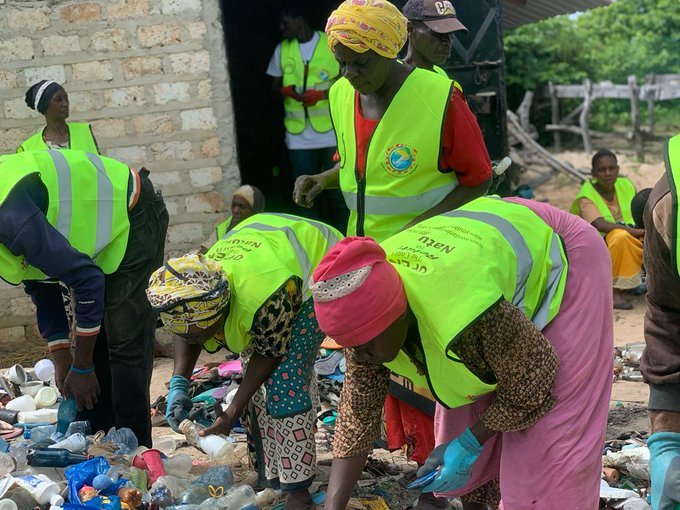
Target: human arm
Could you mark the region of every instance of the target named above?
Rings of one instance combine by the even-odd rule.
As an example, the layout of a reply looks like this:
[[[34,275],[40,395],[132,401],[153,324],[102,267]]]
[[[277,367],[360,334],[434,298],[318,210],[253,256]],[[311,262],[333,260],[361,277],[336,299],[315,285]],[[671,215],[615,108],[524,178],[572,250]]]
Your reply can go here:
[[[382,412],[389,385],[389,370],[381,365],[359,363],[352,349],[345,349],[346,365],[345,381],[341,392],[333,446],[333,459],[324,510],[340,510],[344,509],[359,478],[368,455],[372,450],[373,441],[380,437],[382,425]]]
[[[593,201],[585,197],[581,197],[578,201],[578,209],[581,217],[600,232],[606,234],[616,229],[623,229],[633,236],[638,238],[644,236],[644,230],[641,229],[607,221],[603,217]]]
[[[201,351],[201,345],[189,343],[180,338],[175,338],[174,343],[174,367],[173,374],[169,382],[169,393],[167,398],[166,417],[169,425],[175,432],[179,432],[179,426],[184,419],[188,419],[193,405],[188,393],[189,389],[191,376]]]
[[[319,174],[313,175],[303,175],[297,178],[295,182],[293,194],[293,199],[296,204],[300,206],[309,208],[314,205],[314,199],[323,191],[327,189],[336,189],[340,187],[339,180],[340,162],[337,162],[334,167]]]
[[[229,407],[221,414],[213,425],[206,430],[205,434],[217,433],[228,434],[234,421],[240,418],[249,401],[258,389],[269,377],[276,368],[287,351],[292,335],[292,329],[302,304],[302,280],[296,276],[292,276],[256,311],[250,333],[251,339],[250,346],[252,353],[246,367],[243,381],[240,385]]]

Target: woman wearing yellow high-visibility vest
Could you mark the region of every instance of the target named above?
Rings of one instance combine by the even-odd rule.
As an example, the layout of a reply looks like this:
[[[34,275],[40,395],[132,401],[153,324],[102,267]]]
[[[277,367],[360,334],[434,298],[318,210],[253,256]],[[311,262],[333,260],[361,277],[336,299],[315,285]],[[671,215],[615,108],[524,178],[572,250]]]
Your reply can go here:
[[[312,502],[309,490],[316,472],[316,454],[314,432],[316,417],[314,364],[323,336],[316,321],[309,286],[311,273],[326,252],[342,238],[340,232],[320,222],[284,214],[262,213],[243,220],[217,241],[205,255],[192,254],[170,260],[151,277],[147,293],[149,300],[166,327],[179,337],[175,342],[175,361],[166,414],[170,426],[176,430],[183,419],[187,419],[193,404],[188,396],[189,380],[202,347],[212,352],[224,347],[235,353],[240,353],[246,364],[244,379],[230,405],[205,433],[229,433],[233,423],[245,413],[249,420],[250,439],[256,444],[255,461],[263,482],[287,494],[286,509],[291,510],[311,509]]]
[[[571,212],[582,217],[605,236],[605,240],[612,260],[613,306],[618,309],[632,309],[632,304],[624,298],[623,290],[635,289],[641,283],[644,230],[636,227],[631,213],[631,201],[635,193],[635,187],[629,179],[619,176],[619,167],[616,156],[610,150],[602,150],[593,155],[591,172],[594,179],[584,182],[571,208]]]
[[[346,348],[347,368],[335,429],[333,462],[324,510],[343,510],[381,427],[381,404],[387,390],[390,370],[430,389],[438,402],[436,416],[438,445],[418,474],[435,473],[422,487],[422,491],[469,497],[471,501],[497,507],[500,499],[505,510],[573,508],[597,509],[601,474],[601,456],[611,391],[611,350],[614,344],[608,254],[596,230],[575,216],[538,202],[493,198],[479,198],[454,211],[433,217],[405,230],[379,244],[369,238],[349,237],[339,243],[325,256],[314,273],[311,287],[318,321],[322,331]]]
[[[45,117],[46,126],[27,139],[18,147],[17,152],[52,149],[67,149],[78,150],[98,154],[99,149],[89,124],[85,123],[65,122],[70,115],[68,94],[62,86],[51,80],[43,80],[28,88],[24,99],[28,107],[39,112]]]

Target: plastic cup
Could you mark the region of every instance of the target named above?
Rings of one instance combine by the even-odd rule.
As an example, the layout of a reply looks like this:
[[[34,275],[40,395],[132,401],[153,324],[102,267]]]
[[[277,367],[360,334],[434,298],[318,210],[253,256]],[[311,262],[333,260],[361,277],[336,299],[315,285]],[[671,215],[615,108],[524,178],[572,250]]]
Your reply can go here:
[[[34,372],[37,378],[42,381],[45,382],[49,381],[55,374],[55,367],[52,361],[48,359],[42,359],[36,363],[34,368]]]
[[[43,383],[40,381],[31,381],[20,385],[20,388],[22,395],[28,395],[34,398],[40,390],[40,389],[44,387]]]
[[[27,395],[23,395],[10,401],[5,407],[9,410],[14,411],[25,412],[34,411],[36,410],[36,406],[35,402],[31,396]]]
[[[56,389],[50,387],[44,386],[40,388],[34,397],[34,400],[38,409],[49,407],[53,406],[56,402],[58,397]]]
[[[16,504],[13,500],[9,499],[2,499],[4,500],[0,500],[0,510],[18,510],[18,508]]]
[[[19,364],[14,364],[8,371],[8,379],[13,383],[19,385],[26,383],[28,377],[24,368]]]

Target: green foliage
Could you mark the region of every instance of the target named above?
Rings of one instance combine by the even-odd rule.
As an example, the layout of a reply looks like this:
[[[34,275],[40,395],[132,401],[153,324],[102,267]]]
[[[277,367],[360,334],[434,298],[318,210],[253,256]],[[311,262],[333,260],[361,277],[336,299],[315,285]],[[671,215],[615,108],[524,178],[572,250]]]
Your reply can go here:
[[[678,0],[617,0],[609,6],[592,10],[577,16],[562,16],[519,27],[508,32],[504,38],[506,56],[509,105],[514,109],[525,91],[538,89],[550,81],[557,83],[581,83],[585,77],[595,81],[609,80],[615,83],[626,83],[628,75],[635,74],[641,84],[648,73],[680,73],[680,10]],[[595,120],[599,127],[624,120],[628,114],[629,106],[622,104],[613,106],[596,105]],[[668,114],[667,118],[677,118]]]

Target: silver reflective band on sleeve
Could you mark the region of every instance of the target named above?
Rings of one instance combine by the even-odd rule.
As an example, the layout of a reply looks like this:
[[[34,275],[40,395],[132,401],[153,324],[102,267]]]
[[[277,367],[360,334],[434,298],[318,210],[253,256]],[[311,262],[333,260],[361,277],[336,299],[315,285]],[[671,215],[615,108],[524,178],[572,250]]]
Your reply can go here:
[[[301,267],[303,282],[308,282],[312,272],[312,264],[306,251],[295,234],[295,232],[289,227],[278,227],[257,223],[252,223],[242,229],[229,231],[222,239],[225,240],[244,230],[249,229],[264,231],[279,231],[284,232],[292,248]]]
[[[66,239],[69,239],[71,230],[73,205],[71,190],[71,176],[69,164],[63,154],[54,150],[49,150],[48,152],[53,160],[56,171],[58,184],[59,202],[59,211],[55,227]]]
[[[562,242],[559,236],[554,232],[551,240],[550,253],[551,267],[548,278],[548,284],[542,302],[538,304],[537,309],[534,315],[533,322],[540,331],[550,322],[549,314],[552,301],[559,287],[559,283],[562,275],[565,269],[564,261],[562,257]]]
[[[92,258],[96,258],[111,241],[111,237],[113,228],[113,185],[107,173],[102,160],[99,156],[91,153],[87,153],[88,160],[95,166],[97,173],[97,209],[95,251]]]
[[[497,229],[510,245],[515,253],[517,261],[517,267],[515,289],[512,303],[523,311],[526,291],[526,285],[533,263],[533,258],[524,238],[518,230],[507,220],[497,215],[485,212],[455,210],[444,213],[443,216],[464,218],[482,222]]]
[[[370,215],[387,215],[416,214],[421,213],[433,207],[438,204],[452,191],[456,188],[456,182],[451,183],[416,195],[403,197],[389,196],[379,196],[369,195],[365,196],[365,214]],[[357,211],[357,194],[351,192],[343,191],[343,196],[347,206],[350,211]]]
[[[303,218],[283,213],[267,213],[276,216],[296,221],[303,221],[314,227],[321,232],[327,243],[326,249],[329,250],[341,239],[325,224],[311,219]]]

